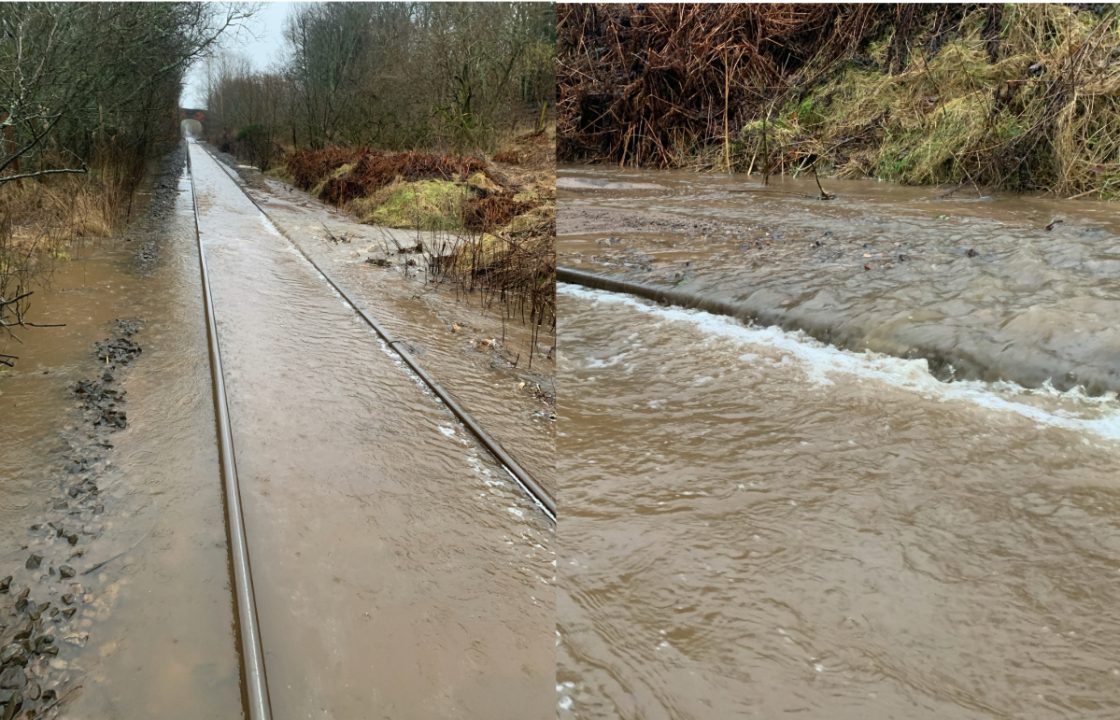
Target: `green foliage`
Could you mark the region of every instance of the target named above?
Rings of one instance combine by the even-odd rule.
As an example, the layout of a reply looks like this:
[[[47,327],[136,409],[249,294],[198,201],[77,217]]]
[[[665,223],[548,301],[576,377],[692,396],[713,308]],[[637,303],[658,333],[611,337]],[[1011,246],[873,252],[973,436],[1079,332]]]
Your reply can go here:
[[[839,61],[812,87],[798,88],[801,100],[788,102],[772,121],[765,136],[778,167],[795,168],[813,158],[833,165],[841,175],[869,175],[910,184],[971,183],[1014,189],[1041,189],[1073,194],[1091,191],[1107,197],[1120,183],[1120,66],[1114,60],[1116,43],[1120,40],[1120,17],[1114,8],[1098,14],[1058,5],[1004,5],[1002,27],[994,60],[984,30],[987,10],[965,11],[954,34],[942,39],[938,52],[914,51],[904,69],[891,75],[882,68],[895,31],[890,29],[867,50],[877,63]],[[743,125],[736,148],[740,165],[764,153],[762,118],[755,118]],[[925,48],[928,39],[920,33],[909,42],[914,48]]]
[[[470,195],[469,190],[461,184],[449,181],[435,180],[396,183],[387,187],[370,198],[355,201],[352,206],[363,222],[397,228],[406,228],[435,231],[440,230],[449,231],[462,229],[462,204]]]

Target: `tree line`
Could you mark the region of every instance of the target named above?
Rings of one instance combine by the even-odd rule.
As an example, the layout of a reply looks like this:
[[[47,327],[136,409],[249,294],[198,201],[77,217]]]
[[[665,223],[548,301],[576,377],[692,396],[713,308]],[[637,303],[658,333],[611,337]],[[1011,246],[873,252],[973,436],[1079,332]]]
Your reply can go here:
[[[293,14],[286,29],[286,59],[275,71],[255,72],[246,60],[230,53],[206,62],[208,138],[267,169],[281,147],[369,146],[387,149],[443,149],[461,152],[493,149],[501,135],[527,123],[541,122],[552,110],[554,91],[555,6],[545,3],[329,3],[303,6]]]
[[[102,155],[113,154],[139,163],[146,158],[155,139],[178,136],[176,110],[184,73],[190,65],[208,51],[222,33],[247,15],[239,6],[192,3],[5,3],[0,6],[0,128],[4,134],[0,161],[0,185],[20,179],[59,173],[83,173]]]
[[[12,3],[0,3],[0,329],[22,324],[37,244],[43,239],[45,194],[39,191],[51,183],[72,182],[80,175],[87,183],[80,187],[96,192],[108,208],[119,209],[131,196],[149,159],[159,151],[160,140],[174,140],[179,134],[177,111],[183,76],[190,65],[211,51],[220,36],[248,16],[248,11],[238,4],[180,3]]]

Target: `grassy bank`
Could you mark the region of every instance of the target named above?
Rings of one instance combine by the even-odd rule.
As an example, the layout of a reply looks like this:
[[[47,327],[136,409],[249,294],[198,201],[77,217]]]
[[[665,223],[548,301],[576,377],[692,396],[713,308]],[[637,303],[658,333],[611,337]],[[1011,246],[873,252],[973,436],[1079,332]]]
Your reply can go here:
[[[1120,189],[1120,16],[1115,6],[1007,5],[829,6],[560,6],[559,47],[559,157],[564,160],[793,174],[814,168],[846,177],[877,177],[910,184],[967,184],[1000,189],[1051,191],[1065,196],[1117,197]]]
[[[297,150],[287,153],[282,164],[268,173],[352,214],[363,223],[438,233],[438,240],[420,244],[427,256],[429,276],[438,281],[450,280],[472,293],[479,293],[487,303],[499,301],[510,316],[517,315],[535,327],[554,327],[555,219],[554,129],[515,135],[502,142],[492,158],[412,151],[399,152],[337,147],[318,150]]]

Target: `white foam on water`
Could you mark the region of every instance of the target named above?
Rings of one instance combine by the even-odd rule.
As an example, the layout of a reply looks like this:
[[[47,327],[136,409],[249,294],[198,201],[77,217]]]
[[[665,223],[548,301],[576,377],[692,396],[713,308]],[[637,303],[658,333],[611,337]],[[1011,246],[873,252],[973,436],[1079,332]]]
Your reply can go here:
[[[775,326],[765,327],[744,324],[734,319],[699,310],[657,305],[629,295],[558,283],[558,294],[595,302],[622,305],[671,322],[687,323],[707,333],[757,348],[776,350],[783,355],[779,364],[795,361],[810,382],[820,385],[832,385],[834,375],[844,375],[883,383],[941,401],[962,401],[994,411],[1016,414],[1042,425],[1081,432],[1111,441],[1120,440],[1120,407],[1115,394],[1093,397],[1079,389],[1059,391],[1050,386],[1032,389],[1008,382],[957,381],[944,383],[932,375],[925,359],[907,359],[871,352],[853,352],[822,343],[799,331],[789,332]],[[1062,407],[1050,409],[1029,403],[1030,398]]]

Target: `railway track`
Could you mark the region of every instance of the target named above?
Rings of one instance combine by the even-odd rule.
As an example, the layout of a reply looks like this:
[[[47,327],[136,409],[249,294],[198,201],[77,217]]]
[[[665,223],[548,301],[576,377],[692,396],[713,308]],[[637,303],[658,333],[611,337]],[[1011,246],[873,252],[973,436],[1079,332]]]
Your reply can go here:
[[[714,314],[737,318],[748,322],[756,319],[735,303],[724,301],[714,298],[673,288],[663,288],[631,282],[608,276],[563,266],[557,266],[557,281],[605,291],[633,295],[661,304],[701,310]]]
[[[272,713],[242,507],[236,460],[213,301],[205,252],[201,237],[193,171],[188,154],[188,169],[191,174],[192,203],[208,333],[209,351],[226,514],[232,573],[237,610],[238,636],[242,659],[243,699],[248,718],[252,720],[270,720]],[[211,155],[215,162],[279,236],[284,238],[342,298],[347,305],[408,367],[505,470],[513,482],[541,511],[552,524],[556,522],[556,500],[474,419],[472,415],[433,378],[407,349],[367,312],[275,223],[264,209],[244,190],[236,177],[226,166]]]

